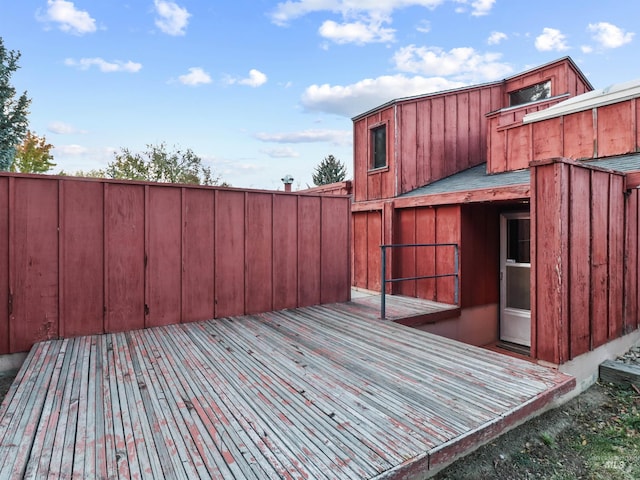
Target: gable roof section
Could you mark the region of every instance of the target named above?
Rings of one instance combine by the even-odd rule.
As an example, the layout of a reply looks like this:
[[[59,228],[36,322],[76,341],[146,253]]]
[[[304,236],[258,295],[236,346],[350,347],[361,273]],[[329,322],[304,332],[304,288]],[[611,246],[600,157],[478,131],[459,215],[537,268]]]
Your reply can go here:
[[[594,89],[589,81],[572,59],[571,57],[566,56],[547,63],[513,75],[500,80],[477,84],[451,89],[421,94],[393,99],[383,104],[379,105],[351,118],[354,122],[373,113],[386,108],[390,106],[409,101],[461,92],[495,85],[500,85],[518,77],[525,76],[533,72],[547,68],[552,65],[563,62],[569,63],[572,68],[580,77],[583,82],[591,89]]]

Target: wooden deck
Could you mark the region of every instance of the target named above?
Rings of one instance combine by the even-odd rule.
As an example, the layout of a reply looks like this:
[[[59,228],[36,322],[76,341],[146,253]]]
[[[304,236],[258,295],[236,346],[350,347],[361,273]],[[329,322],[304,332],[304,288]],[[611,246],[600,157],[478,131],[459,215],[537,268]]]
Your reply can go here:
[[[283,478],[342,479],[423,478],[462,453],[520,421],[575,385],[574,379],[534,364],[388,322],[365,319],[354,313],[353,303],[314,307],[257,315],[40,343],[33,348],[0,409],[0,478],[215,478],[244,479]]]

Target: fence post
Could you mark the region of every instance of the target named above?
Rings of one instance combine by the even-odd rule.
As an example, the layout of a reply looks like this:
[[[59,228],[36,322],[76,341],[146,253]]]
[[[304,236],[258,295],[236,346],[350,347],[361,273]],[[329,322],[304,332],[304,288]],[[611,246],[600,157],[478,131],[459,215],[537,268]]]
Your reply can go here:
[[[386,245],[381,246],[382,251],[381,282],[381,319],[385,320],[386,314],[386,297],[385,299],[386,293]]]

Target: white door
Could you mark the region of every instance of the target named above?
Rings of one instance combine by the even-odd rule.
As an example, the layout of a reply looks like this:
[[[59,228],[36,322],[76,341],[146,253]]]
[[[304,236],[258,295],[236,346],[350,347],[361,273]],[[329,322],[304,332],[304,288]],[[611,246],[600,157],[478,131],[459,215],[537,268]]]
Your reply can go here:
[[[501,301],[500,340],[520,345],[531,346],[530,280],[530,212],[519,212],[501,214],[501,262],[500,275]]]

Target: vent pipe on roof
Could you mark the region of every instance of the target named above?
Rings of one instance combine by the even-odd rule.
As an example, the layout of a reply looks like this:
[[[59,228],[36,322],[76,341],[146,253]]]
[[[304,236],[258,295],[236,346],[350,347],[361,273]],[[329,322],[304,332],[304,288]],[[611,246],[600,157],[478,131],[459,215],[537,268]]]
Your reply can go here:
[[[291,174],[286,174],[281,180],[284,184],[284,191],[287,192],[291,192],[292,184],[294,180],[294,179]]]

